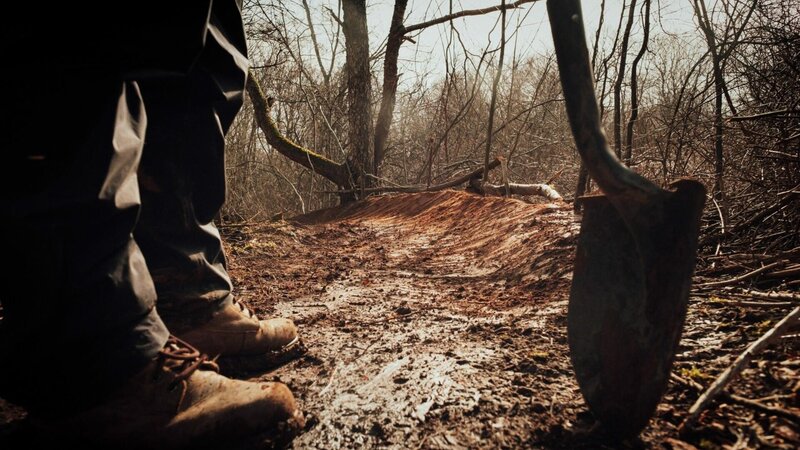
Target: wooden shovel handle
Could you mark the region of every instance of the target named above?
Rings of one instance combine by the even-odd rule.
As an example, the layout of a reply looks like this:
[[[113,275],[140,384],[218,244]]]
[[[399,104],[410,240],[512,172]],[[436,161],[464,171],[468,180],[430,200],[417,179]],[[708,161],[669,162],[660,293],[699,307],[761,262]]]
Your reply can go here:
[[[578,150],[591,175],[622,215],[626,215],[623,210],[637,209],[636,205],[644,205],[655,197],[663,196],[664,191],[650,181],[624,166],[616,157],[610,149],[601,126],[599,110],[594,90],[592,70],[589,57],[579,0],[547,0],[547,6],[568,117]]]

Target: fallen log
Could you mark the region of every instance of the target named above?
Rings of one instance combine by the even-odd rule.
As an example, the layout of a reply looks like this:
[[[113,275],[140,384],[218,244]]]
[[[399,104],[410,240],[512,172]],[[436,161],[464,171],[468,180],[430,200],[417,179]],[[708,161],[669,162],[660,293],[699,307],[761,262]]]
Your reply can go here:
[[[506,194],[524,196],[540,196],[552,201],[563,200],[562,196],[553,188],[547,184],[529,184],[509,183],[501,185],[495,185],[487,183],[481,183],[477,180],[470,182],[470,187],[476,192],[484,195],[501,196],[506,196]]]
[[[468,173],[448,181],[439,184],[427,186],[425,185],[401,186],[385,186],[368,188],[361,190],[352,190],[324,191],[324,193],[332,193],[343,194],[356,192],[371,193],[389,193],[393,192],[408,193],[430,192],[443,190],[458,186],[477,178],[479,179],[482,175],[484,168],[482,166]],[[500,165],[500,161],[496,159],[489,164],[489,171]]]

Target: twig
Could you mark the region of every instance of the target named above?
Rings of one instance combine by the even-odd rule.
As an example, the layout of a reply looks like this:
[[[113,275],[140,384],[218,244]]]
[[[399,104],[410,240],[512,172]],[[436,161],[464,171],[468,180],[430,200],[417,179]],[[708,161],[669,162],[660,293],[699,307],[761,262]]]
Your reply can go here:
[[[800,294],[791,293],[787,292],[764,292],[753,290],[745,290],[744,294],[759,298],[782,300],[800,301]]]
[[[798,424],[800,424],[800,414],[791,410],[773,406],[767,405],[763,403],[733,394],[725,393],[725,397],[735,403],[763,412],[786,418],[793,421]]]
[[[329,390],[331,386],[337,372],[339,368],[339,365],[335,365],[328,382],[326,384],[324,388],[320,390],[318,396],[321,397]]]
[[[771,255],[752,253],[734,253],[716,256],[709,256],[706,258],[713,260],[725,259],[726,260],[756,260],[762,263],[767,263],[776,261],[782,259],[791,259],[795,257],[800,257],[800,247],[796,247],[790,250],[784,251]]]
[[[784,269],[778,270],[764,275],[771,278],[788,278],[800,274],[800,264],[794,264]]]
[[[690,378],[684,378],[674,373],[671,374],[671,379],[678,382],[683,385],[691,388],[699,392],[700,392],[704,389],[703,386]]]
[[[742,222],[732,226],[727,226],[727,234],[717,233],[713,235],[709,235],[700,240],[700,246],[714,243],[726,236],[734,235],[740,231],[748,228],[755,224],[762,222],[767,217],[779,210],[794,200],[794,196],[798,195],[795,191],[799,186],[797,186],[787,191],[777,194],[781,198],[776,202],[770,206],[751,216]]]
[[[727,400],[759,411],[783,417],[800,424],[800,414],[790,410],[774,406],[767,405],[757,400],[750,399],[726,392],[722,392],[721,395]],[[672,372],[671,379],[698,392],[703,392],[703,386],[690,378],[683,378]]]
[[[726,233],[726,225],[724,217],[724,215],[722,212],[716,199],[712,198],[713,203],[718,213],[718,214],[720,221],[720,233],[719,233],[724,239],[724,237]]]
[[[785,307],[796,306],[797,302],[757,302],[753,301],[733,300],[715,300],[714,303],[730,304],[737,306],[760,307]]]
[[[562,168],[548,179],[544,184],[550,185],[559,178],[565,170],[567,168]]]
[[[534,2],[538,0],[518,0],[514,3],[498,5],[484,8],[471,10],[465,10],[450,14],[445,16],[420,23],[411,25],[404,27],[404,33],[410,33],[416,31],[435,25],[448,22],[461,17],[480,15],[498,11],[504,11],[508,9],[514,9],[519,7],[524,4]]]
[[[746,280],[762,273],[783,265],[785,264],[785,261],[776,261],[776,262],[763,266],[757,269],[739,276],[730,279],[713,282],[704,283],[697,286],[699,287],[716,287],[725,286],[737,283]]]
[[[330,8],[326,6],[323,6],[324,9],[328,10],[328,11],[330,15],[339,25],[343,27],[345,25],[344,24],[341,18]]]
[[[800,113],[799,111],[793,111],[786,109],[781,110],[777,110],[748,116],[740,116],[728,117],[727,120],[733,122],[752,120],[775,116],[788,115]]]
[[[245,222],[242,222],[238,223],[222,223],[217,225],[217,227],[221,229],[228,228],[242,228],[257,225],[257,223]]]
[[[759,352],[776,340],[786,331],[793,326],[800,323],[800,307],[796,307],[792,311],[773,327],[752,344],[741,354],[734,361],[710,386],[698,399],[689,410],[689,414],[679,427],[679,432],[683,433],[692,427],[701,413],[705,410],[712,401],[737,374],[745,367],[755,354]]]

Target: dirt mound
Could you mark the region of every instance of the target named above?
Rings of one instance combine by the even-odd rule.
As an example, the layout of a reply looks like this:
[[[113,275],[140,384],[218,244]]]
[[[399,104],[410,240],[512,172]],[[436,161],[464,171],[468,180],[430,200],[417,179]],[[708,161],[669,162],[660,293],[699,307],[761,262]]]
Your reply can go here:
[[[384,219],[396,222],[405,218],[412,218],[420,224],[442,225],[473,220],[477,222],[516,222],[534,212],[543,209],[560,209],[560,206],[552,203],[536,205],[517,200],[498,197],[486,197],[455,190],[445,190],[441,191],[406,194],[392,194],[372,197],[343,206],[327,208],[296,217],[292,220],[305,224],[318,224],[349,219]]]
[[[297,319],[310,350],[309,355],[273,374],[294,388],[316,425],[294,442],[295,448],[452,448],[460,446],[516,447],[539,441],[564,413],[574,416],[582,407],[567,356],[564,318],[577,225],[567,205],[535,205],[511,199],[481,197],[461,192],[443,192],[384,196],[275,223],[227,233],[232,256],[231,267],[240,295],[263,312],[284,314]]]
[[[309,225],[329,224],[334,222],[352,224],[370,223],[376,226],[401,228],[403,235],[412,241],[422,239],[428,244],[413,248],[414,254],[409,257],[427,265],[433,265],[440,269],[451,268],[453,273],[468,274],[523,285],[539,295],[561,290],[571,278],[572,256],[579,227],[569,205],[561,203],[532,204],[513,199],[480,196],[459,191],[443,191],[430,193],[402,194],[375,197],[343,207],[332,208],[311,213],[294,219],[297,223]]]

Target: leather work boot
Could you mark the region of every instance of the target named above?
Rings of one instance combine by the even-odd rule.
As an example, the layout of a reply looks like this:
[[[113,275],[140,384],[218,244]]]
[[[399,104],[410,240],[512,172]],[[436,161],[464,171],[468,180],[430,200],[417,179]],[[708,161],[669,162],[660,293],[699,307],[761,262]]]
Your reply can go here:
[[[206,354],[219,356],[218,361],[224,370],[264,370],[273,368],[290,360],[303,353],[305,349],[298,335],[297,328],[291,320],[283,318],[259,319],[246,305],[234,298],[233,303],[214,314],[209,322],[177,334],[184,340]]]
[[[44,431],[68,438],[75,438],[111,448],[182,448],[195,445],[206,445],[268,431],[289,438],[304,425],[304,420],[289,389],[283,383],[258,383],[228,379],[216,372],[217,366],[194,348],[171,336],[160,354],[105,403],[71,417],[37,424]]]

